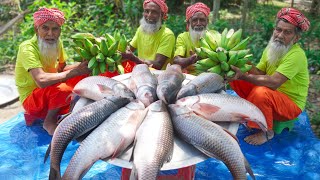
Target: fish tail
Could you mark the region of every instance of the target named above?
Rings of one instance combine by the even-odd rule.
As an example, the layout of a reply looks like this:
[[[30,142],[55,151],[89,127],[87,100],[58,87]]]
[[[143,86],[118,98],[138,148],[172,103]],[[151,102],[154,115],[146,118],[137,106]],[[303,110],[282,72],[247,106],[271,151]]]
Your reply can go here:
[[[255,180],[255,177],[253,172],[251,168],[249,163],[245,157],[244,158],[244,162],[246,171],[248,172],[253,180]]]
[[[49,180],[61,180],[61,178],[60,171],[57,170],[52,167],[50,167]]]

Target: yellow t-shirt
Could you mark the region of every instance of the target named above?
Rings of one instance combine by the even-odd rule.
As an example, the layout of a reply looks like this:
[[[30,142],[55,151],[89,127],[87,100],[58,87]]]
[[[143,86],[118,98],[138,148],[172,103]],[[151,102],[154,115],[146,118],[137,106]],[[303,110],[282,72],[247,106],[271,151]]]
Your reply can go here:
[[[19,47],[16,63],[15,72],[15,79],[18,90],[20,96],[19,97],[20,102],[23,103],[24,101],[32,92],[37,86],[30,73],[29,72],[30,69],[37,68],[41,68],[46,72],[54,73],[57,72],[58,65],[58,61],[60,63],[64,63],[67,57],[62,44],[60,40],[59,46],[60,52],[58,60],[55,64],[43,66],[42,60],[40,56],[40,52],[38,46],[37,36],[35,35],[32,39],[24,41]]]
[[[191,39],[190,34],[189,32],[185,32],[180,34],[179,34],[177,38],[176,43],[174,57],[179,56],[180,56],[184,58],[190,57],[190,51],[195,52],[195,48],[198,47],[196,48],[200,47],[199,42],[195,43],[193,43]],[[187,66],[186,69],[189,74],[194,74],[194,64]]]
[[[274,65],[270,65],[267,60],[267,54],[265,49],[257,68],[263,71],[268,75],[272,75],[274,72],[278,72],[287,77],[289,79],[285,83],[280,86],[277,90],[287,95],[291,100],[295,102],[300,109],[303,110],[305,106],[308,92],[309,84],[309,74],[308,67],[307,58],[304,51],[298,44],[294,44],[289,51],[278,63]]]
[[[163,69],[165,69],[167,63],[171,63],[174,50],[175,38],[175,37],[172,31],[164,25],[162,25],[159,31],[153,34],[148,34],[143,32],[140,26],[139,28],[138,28],[135,35],[130,43],[131,46],[137,49],[139,58],[147,60],[155,60],[156,54],[161,54],[169,58],[162,68]]]

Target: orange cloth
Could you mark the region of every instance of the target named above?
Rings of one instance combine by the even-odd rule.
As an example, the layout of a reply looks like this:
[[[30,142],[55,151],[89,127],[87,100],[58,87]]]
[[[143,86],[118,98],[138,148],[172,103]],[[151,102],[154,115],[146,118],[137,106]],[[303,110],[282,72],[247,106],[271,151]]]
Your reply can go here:
[[[242,80],[230,81],[230,85],[235,92],[241,97],[249,101],[255,105],[261,110],[265,117],[267,122],[268,130],[272,130],[273,126],[273,120],[282,121],[292,120],[298,116],[302,112],[300,108],[285,94],[278,91],[275,91],[263,86],[257,86],[248,82]],[[253,122],[248,122],[248,126],[252,128],[260,128],[257,124]]]
[[[25,110],[25,120],[27,125],[32,125],[36,119],[43,119],[46,117],[48,110],[60,108],[58,115],[65,114],[69,112],[69,107],[71,100],[70,94],[71,94],[73,89],[77,82],[88,76],[84,75],[82,76],[75,77],[68,80],[64,83],[58,83],[48,87],[44,88],[38,88],[34,89],[32,93],[27,97],[23,103],[23,106]]]

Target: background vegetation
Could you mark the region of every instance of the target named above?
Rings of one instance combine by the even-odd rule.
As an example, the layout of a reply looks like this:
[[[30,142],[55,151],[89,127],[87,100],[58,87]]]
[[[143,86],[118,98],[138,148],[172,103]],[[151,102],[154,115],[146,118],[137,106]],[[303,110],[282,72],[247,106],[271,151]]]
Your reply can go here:
[[[77,32],[89,32],[97,36],[101,36],[107,32],[112,33],[117,28],[129,38],[132,38],[142,16],[142,6],[143,0],[96,0],[92,1],[80,0],[3,0],[0,4],[0,71],[8,64],[15,64],[16,56],[19,44],[23,41],[30,38],[34,35],[32,13],[42,6],[59,8],[65,13],[66,21],[62,28],[62,39],[67,52],[70,58],[68,62],[72,63],[72,58],[75,53],[72,48],[68,46],[71,41],[70,36]],[[271,36],[277,11],[282,7],[286,7],[290,6],[290,2],[277,1],[273,0],[262,0],[259,2],[256,0],[225,0],[221,2],[218,18],[211,14],[209,28],[217,30],[221,32],[224,28],[233,28],[235,29],[244,28],[244,32],[243,37],[251,36],[251,40],[249,46],[253,54],[253,63],[257,63],[261,55]],[[300,43],[305,50],[308,58],[309,68],[311,74],[320,74],[320,53],[319,48],[320,30],[319,3],[308,10],[299,5],[298,9],[302,10],[309,19],[311,23],[311,29],[302,36]],[[168,20],[164,23],[177,35],[185,30],[185,10],[188,5],[195,2],[194,0],[166,0],[169,8]],[[311,121],[316,127],[320,127],[320,114],[318,108],[309,102],[306,107],[314,111]],[[19,20],[4,33],[1,29],[11,20],[24,13],[24,17]],[[202,2],[212,8],[217,0],[202,0]],[[320,83],[318,80],[314,85],[316,94],[320,94]],[[245,23],[242,18],[245,11],[247,17]],[[246,7],[242,4],[247,1]]]

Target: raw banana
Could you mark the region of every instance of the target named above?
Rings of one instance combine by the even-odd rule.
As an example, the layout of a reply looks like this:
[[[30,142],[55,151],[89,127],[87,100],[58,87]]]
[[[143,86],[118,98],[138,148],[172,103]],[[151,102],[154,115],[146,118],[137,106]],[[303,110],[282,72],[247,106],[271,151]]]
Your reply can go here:
[[[197,64],[200,64],[209,68],[218,64],[218,62],[214,61],[209,58],[205,58],[207,59],[202,59],[197,61]]]
[[[230,50],[233,51],[241,50],[245,49],[249,41],[250,37],[248,37],[246,38],[241,41]]]
[[[78,33],[74,34],[70,37],[73,39],[78,39],[80,40],[85,39],[94,40],[95,38],[95,36],[93,34],[89,33]]]
[[[214,37],[210,32],[206,32],[205,36],[204,37],[207,43],[214,52],[218,46],[218,45]]]
[[[108,55],[108,44],[105,39],[102,39],[101,41],[100,48],[101,52],[106,56]]]
[[[209,69],[208,68],[208,72],[217,73],[215,74],[220,74],[222,72],[221,67],[220,65],[215,65],[217,66],[214,66]]]
[[[227,44],[227,50],[229,50],[236,46],[240,41],[241,39],[242,33],[242,29],[238,29],[237,31],[233,33],[233,34],[230,38]]]

